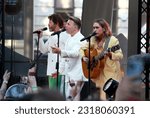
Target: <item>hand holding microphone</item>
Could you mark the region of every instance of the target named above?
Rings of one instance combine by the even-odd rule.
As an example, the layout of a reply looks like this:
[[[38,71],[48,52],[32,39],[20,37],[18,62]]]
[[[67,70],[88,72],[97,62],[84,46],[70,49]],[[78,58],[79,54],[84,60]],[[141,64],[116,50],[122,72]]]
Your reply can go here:
[[[47,27],[44,27],[44,28],[34,31],[33,34],[35,33],[38,34],[39,38],[41,38],[43,34],[43,32],[41,32],[47,30]]]

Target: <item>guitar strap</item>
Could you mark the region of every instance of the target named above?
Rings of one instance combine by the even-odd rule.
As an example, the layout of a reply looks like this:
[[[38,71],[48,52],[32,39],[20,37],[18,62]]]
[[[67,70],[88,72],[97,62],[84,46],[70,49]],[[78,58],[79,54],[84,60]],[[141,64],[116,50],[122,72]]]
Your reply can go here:
[[[107,50],[110,39],[110,37],[107,37],[105,43],[103,51],[101,52],[102,54]]]
[[[98,60],[100,55],[100,58],[102,56],[103,57],[104,56],[104,52],[107,50],[110,39],[110,37],[106,37],[106,39],[105,43],[104,48],[101,52],[99,56],[97,57],[95,57],[96,61],[98,57]],[[95,61],[95,60],[94,59],[94,61]]]

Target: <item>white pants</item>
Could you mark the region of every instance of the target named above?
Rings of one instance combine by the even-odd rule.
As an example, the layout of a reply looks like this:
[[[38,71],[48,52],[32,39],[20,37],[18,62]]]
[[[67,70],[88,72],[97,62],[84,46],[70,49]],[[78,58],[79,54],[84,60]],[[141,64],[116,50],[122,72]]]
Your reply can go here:
[[[84,83],[83,81],[76,81],[76,82],[72,80],[69,82],[65,82],[65,92],[66,100],[79,101],[80,99],[80,93]]]

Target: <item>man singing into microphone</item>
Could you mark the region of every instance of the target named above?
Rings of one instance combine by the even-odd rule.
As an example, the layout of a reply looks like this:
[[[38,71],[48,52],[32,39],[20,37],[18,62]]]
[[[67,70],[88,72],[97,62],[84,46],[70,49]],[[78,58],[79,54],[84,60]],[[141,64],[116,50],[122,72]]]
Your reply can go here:
[[[64,26],[63,18],[58,14],[53,14],[49,16],[48,17],[49,20],[48,27],[50,31],[51,32],[56,33],[56,35],[50,36],[48,40],[47,40],[45,44],[43,40],[43,34],[41,30],[39,44],[39,48],[42,53],[48,53],[47,66],[47,74],[49,83],[49,87],[52,89],[55,89],[57,86],[57,79],[52,75],[55,75],[57,71],[56,66],[56,64],[57,60],[58,62],[57,57],[58,59],[57,54],[53,54],[51,48],[51,46],[57,46],[58,44],[58,37],[56,31],[60,33],[59,38],[59,44],[60,48],[64,49],[65,43],[70,36],[65,32],[59,32],[60,31],[61,31]],[[58,91],[60,88],[61,80],[59,76],[58,81]],[[62,58],[59,58],[59,62],[61,63]],[[61,67],[59,65],[59,71],[61,71]]]

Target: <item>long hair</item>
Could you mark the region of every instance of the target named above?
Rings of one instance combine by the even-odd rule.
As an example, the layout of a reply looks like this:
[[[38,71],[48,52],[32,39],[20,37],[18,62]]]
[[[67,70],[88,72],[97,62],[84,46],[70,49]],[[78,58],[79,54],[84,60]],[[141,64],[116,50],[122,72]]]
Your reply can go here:
[[[94,20],[94,24],[95,22],[98,23],[103,29],[104,34],[107,38],[107,36],[111,36],[112,34],[112,32],[110,26],[106,20],[99,18],[101,19],[98,19]]]

